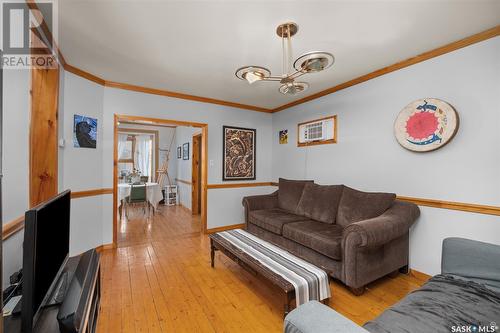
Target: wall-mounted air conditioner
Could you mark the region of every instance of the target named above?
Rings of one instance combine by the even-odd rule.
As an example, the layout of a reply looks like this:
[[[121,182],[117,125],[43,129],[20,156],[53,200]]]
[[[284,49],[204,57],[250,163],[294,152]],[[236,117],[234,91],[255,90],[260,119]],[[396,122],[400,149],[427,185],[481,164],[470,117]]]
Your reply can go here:
[[[298,125],[298,146],[302,146],[306,145],[328,143],[336,143],[336,116],[331,116],[324,118],[315,120],[302,123]]]

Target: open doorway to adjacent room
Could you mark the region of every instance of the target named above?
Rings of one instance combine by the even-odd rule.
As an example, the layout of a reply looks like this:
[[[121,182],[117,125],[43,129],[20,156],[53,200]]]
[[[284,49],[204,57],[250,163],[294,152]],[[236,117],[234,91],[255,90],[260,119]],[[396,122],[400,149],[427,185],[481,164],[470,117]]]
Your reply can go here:
[[[172,120],[120,115],[115,115],[114,124],[114,177],[113,194],[114,210],[113,241],[116,246],[121,247],[148,243],[173,237],[206,231],[207,137],[207,124]]]

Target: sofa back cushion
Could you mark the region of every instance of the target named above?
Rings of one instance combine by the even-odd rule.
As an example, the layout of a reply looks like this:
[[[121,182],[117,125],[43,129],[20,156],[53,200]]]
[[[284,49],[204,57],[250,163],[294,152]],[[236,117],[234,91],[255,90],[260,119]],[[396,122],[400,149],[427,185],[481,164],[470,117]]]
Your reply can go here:
[[[335,223],[339,202],[342,195],[343,185],[320,185],[312,183],[306,183],[301,198],[297,207],[297,214],[302,215],[314,220],[331,224]]]
[[[297,206],[301,198],[304,187],[306,183],[313,183],[313,180],[290,180],[279,178],[278,204],[279,208],[287,211],[292,213],[296,213]]]
[[[395,193],[387,193],[365,192],[360,191],[344,186],[338,209],[337,220],[336,218],[337,224],[345,227],[352,223],[376,217],[384,213],[387,209],[391,207],[396,197]]]

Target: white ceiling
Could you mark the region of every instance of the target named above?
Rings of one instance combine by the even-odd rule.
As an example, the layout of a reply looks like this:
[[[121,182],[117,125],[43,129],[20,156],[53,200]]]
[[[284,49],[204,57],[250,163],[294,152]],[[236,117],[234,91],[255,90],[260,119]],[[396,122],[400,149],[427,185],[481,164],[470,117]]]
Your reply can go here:
[[[109,80],[270,108],[274,108],[410,57],[493,27],[500,24],[500,0],[486,1],[477,0],[463,1],[242,1],[120,1],[116,0],[94,1],[59,0],[59,44],[67,63]],[[277,83],[259,82],[251,86],[235,78],[234,71],[243,65],[262,65],[278,75],[281,71],[281,42],[275,33],[276,25],[293,20],[299,25],[299,32],[292,39],[294,58],[308,51],[321,50],[333,53],[336,58],[335,65],[325,72],[303,76],[310,84],[309,90],[295,97],[280,95]]]

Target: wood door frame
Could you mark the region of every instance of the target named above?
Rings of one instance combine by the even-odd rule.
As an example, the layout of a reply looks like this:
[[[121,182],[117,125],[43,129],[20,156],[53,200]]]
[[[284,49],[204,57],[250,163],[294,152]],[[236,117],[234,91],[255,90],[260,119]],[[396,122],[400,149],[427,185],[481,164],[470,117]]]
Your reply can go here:
[[[200,150],[202,146],[203,139],[202,137],[202,133],[197,133],[192,135],[192,174],[191,185],[192,189],[191,200],[192,198],[191,205],[191,209],[192,215],[197,215],[200,210],[199,204],[201,192],[198,187],[201,187],[201,179],[200,181],[199,176],[198,167],[201,174],[201,164],[197,167],[196,178],[194,177],[195,173],[195,161],[198,161],[201,157]],[[198,136],[200,141],[199,148],[195,150],[195,140],[198,140]]]
[[[126,128],[118,128],[118,132],[127,133],[138,133],[149,134],[154,136],[155,152],[154,171],[151,178],[152,181],[156,181],[158,177],[159,159],[159,131],[157,130],[142,129]],[[151,125],[141,124],[139,125],[148,126],[153,126],[155,125]],[[133,150],[133,155],[135,152],[133,148]],[[133,156],[132,160],[134,160],[134,154]]]
[[[128,115],[114,114],[114,120],[113,159],[113,203],[112,207],[113,211],[113,246],[117,247],[117,233],[118,227],[117,200],[118,194],[117,196],[118,175],[117,171],[118,149],[117,145],[118,141],[118,122],[122,121],[131,122],[146,122],[153,126],[156,124],[164,124],[178,126],[184,126],[200,128],[202,137],[201,154],[201,223],[201,232],[207,234],[207,195],[208,173],[208,124],[203,123],[155,118]]]

